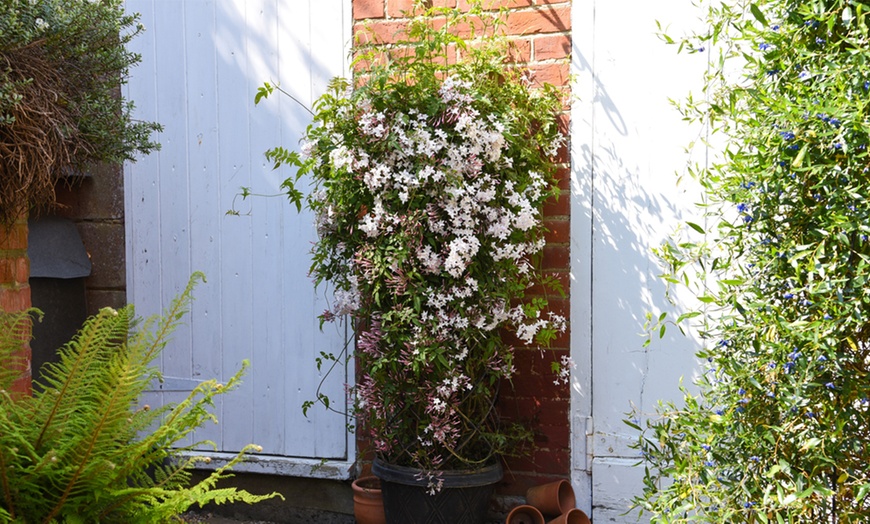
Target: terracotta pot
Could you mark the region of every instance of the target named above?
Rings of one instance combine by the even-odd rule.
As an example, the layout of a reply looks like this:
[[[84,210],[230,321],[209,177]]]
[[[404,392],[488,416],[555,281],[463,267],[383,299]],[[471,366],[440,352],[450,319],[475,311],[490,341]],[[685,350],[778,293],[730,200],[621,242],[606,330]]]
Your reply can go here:
[[[581,509],[571,509],[558,517],[548,522],[547,524],[591,524],[591,522],[587,515]]]
[[[507,517],[505,524],[546,524],[543,516],[539,510],[533,506],[527,505],[520,505],[511,510]]]
[[[371,476],[357,478],[352,484],[354,505],[354,514],[357,524],[386,524],[382,494],[380,487],[380,481],[377,477]]]
[[[528,504],[536,507],[542,514],[552,516],[564,514],[575,507],[575,496],[570,483],[565,480],[561,480],[537,486],[528,489],[526,497]]]

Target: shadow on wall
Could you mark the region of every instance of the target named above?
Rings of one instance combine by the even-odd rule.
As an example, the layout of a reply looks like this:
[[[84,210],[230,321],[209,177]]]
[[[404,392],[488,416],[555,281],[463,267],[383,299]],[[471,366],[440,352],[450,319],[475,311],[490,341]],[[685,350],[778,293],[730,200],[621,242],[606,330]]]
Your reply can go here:
[[[705,158],[688,154],[685,148],[705,131],[688,126],[668,100],[684,98],[692,86],[699,85],[706,65],[706,55],[676,55],[675,48],[667,46],[655,36],[655,18],[670,14],[651,5],[638,10],[637,19],[626,21],[615,4],[596,3],[594,38],[575,41],[573,52],[575,73],[590,85],[580,85],[581,127],[588,136],[575,136],[575,193],[588,202],[572,208],[576,220],[583,220],[591,230],[588,246],[574,246],[582,251],[591,248],[592,388],[592,414],[595,418],[595,433],[605,434],[604,446],[595,447],[594,456],[635,459],[637,454],[626,446],[636,438],[622,420],[636,406],[642,415],[654,414],[657,400],[678,398],[678,384],[682,375],[690,386],[697,364],[693,356],[702,343],[696,336],[683,337],[672,327],[661,341],[657,337],[644,349],[646,315],[675,310],[666,300],[666,284],[657,276],[663,272],[652,252],[682,223],[697,220],[701,192],[688,177],[678,187],[677,178],[686,174],[690,165]],[[679,295],[680,308],[691,304],[690,297]],[[619,32],[608,31],[618,25],[623,28]],[[628,42],[623,35],[637,35]]]

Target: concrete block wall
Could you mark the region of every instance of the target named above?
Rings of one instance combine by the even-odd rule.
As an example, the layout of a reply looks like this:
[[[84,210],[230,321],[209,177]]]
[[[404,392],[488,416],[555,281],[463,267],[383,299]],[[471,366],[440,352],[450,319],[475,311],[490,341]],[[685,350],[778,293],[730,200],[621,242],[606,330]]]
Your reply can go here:
[[[567,385],[556,385],[550,367],[551,362],[569,354],[570,333],[557,339],[550,350],[518,349],[515,355],[515,366],[518,372],[512,383],[503,385],[499,408],[503,420],[530,423],[535,434],[534,449],[527,456],[506,459],[506,475],[498,492],[507,503],[524,495],[528,487],[552,480],[568,478],[570,474],[570,431],[569,416],[570,394]],[[505,31],[515,46],[513,59],[533,72],[533,81],[563,87],[565,94],[564,129],[568,130],[569,78],[571,42],[570,1],[550,0],[493,0],[490,8],[508,7]],[[559,172],[561,197],[545,206],[545,224],[549,231],[543,259],[543,270],[560,278],[567,298],[569,282],[569,233],[570,217],[569,186],[570,173],[568,147],[560,152],[561,168]],[[385,44],[395,40],[397,31],[405,27],[413,6],[413,0],[353,0],[354,34],[358,42],[369,43],[372,33]],[[570,306],[568,299],[550,296],[552,310],[568,317]],[[468,8],[468,0],[431,0],[430,4],[439,7]]]
[[[89,176],[69,178],[69,184],[61,184],[57,189],[58,208],[52,213],[68,218],[75,223],[92,263],[92,273],[85,281],[88,315],[94,315],[103,307],[121,308],[126,304],[126,276],[123,173],[121,165],[99,165],[90,169]]]

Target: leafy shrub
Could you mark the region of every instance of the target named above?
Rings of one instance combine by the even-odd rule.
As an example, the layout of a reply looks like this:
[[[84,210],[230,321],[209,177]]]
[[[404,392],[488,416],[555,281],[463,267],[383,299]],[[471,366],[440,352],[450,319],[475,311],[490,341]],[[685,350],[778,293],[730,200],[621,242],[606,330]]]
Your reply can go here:
[[[726,142],[721,161],[696,172],[706,194],[707,238],[676,239],[661,250],[671,284],[690,286],[707,308],[684,315],[705,319],[699,327],[708,344],[698,355],[709,365],[699,383],[700,395],[685,394],[685,406],[663,405],[658,419],[650,421],[639,446],[646,460],[645,493],[634,501],[657,522],[867,522],[870,517],[870,331],[867,324],[870,313],[870,183],[867,145],[870,140],[870,37],[867,2],[846,0],[767,0],[714,2],[708,7],[709,31],[681,41],[681,50],[717,52],[706,82],[706,100],[683,105],[687,118],[707,125]]]
[[[149,364],[158,356],[187,307],[194,281],[202,275],[195,275],[185,291],[171,305],[162,317],[136,323],[131,305],[117,311],[106,307],[85,323],[79,334],[60,351],[60,362],[47,365],[33,396],[13,399],[8,388],[16,377],[15,366],[0,367],[0,522],[135,523],[165,522],[196,504],[241,501],[251,503],[273,496],[257,496],[231,488],[215,489],[217,481],[228,476],[227,470],[257,446],[248,446],[237,457],[196,485],[190,486],[189,468],[206,459],[183,454],[208,443],[178,445],[207,420],[217,421],[208,410],[215,396],[231,390],[238,382],[244,368],[222,386],[214,380],[202,382],[181,404],[155,409],[140,404],[143,392],[161,375]],[[30,332],[31,312],[0,315],[0,360],[7,362],[20,357],[18,351]]]
[[[99,161],[118,162],[131,159],[137,151],[147,153],[158,146],[150,140],[151,133],[159,128],[158,124],[134,121],[131,116],[132,104],[121,97],[119,88],[126,80],[128,69],[141,59],[126,49],[125,45],[143,29],[135,16],[123,13],[123,0],[0,0],[0,223],[7,223],[32,207],[40,208],[53,204],[55,183],[66,171]]]

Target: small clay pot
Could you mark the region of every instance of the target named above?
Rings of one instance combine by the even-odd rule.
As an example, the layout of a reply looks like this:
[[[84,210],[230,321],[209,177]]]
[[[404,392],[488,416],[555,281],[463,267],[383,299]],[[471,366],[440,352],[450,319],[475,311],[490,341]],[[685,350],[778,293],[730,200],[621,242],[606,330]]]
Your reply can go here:
[[[357,478],[352,484],[354,507],[354,514],[357,524],[386,524],[386,519],[384,509],[382,494],[380,487],[380,479],[373,476]]]
[[[565,480],[561,480],[537,486],[532,487],[527,490],[527,503],[537,508],[542,514],[551,516],[562,515],[575,507],[575,496],[570,483]]]
[[[558,517],[548,522],[547,524],[591,524],[591,522],[587,515],[581,509],[571,509]]]
[[[520,505],[511,510],[507,517],[505,524],[545,524],[544,517],[538,509],[533,506],[527,505]]]

